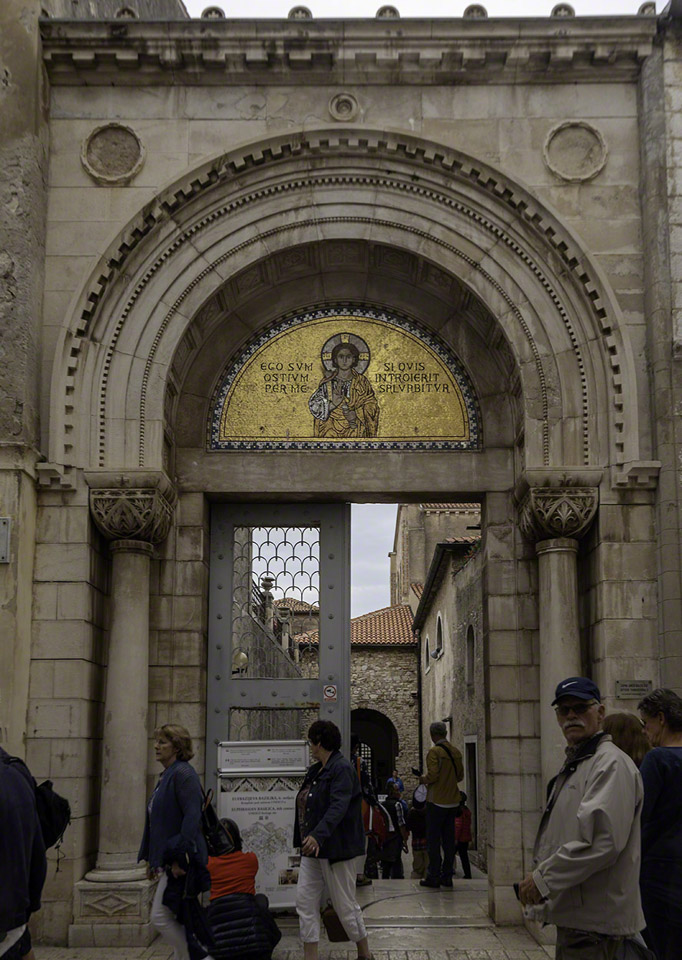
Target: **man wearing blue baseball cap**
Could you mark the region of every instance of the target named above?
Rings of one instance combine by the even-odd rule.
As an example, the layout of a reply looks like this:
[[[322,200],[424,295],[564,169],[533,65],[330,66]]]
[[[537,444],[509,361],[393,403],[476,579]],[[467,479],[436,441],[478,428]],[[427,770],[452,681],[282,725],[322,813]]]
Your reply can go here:
[[[601,728],[605,711],[598,686],[586,677],[569,677],[557,685],[554,702],[558,722],[567,742],[566,759],[558,775],[549,783],[547,804],[538,829],[533,854],[533,869],[519,885],[519,897],[530,918],[557,925],[556,960],[613,960],[624,938],[635,936],[645,925],[639,894],[640,845],[640,819],[643,796],[641,780],[636,766]]]

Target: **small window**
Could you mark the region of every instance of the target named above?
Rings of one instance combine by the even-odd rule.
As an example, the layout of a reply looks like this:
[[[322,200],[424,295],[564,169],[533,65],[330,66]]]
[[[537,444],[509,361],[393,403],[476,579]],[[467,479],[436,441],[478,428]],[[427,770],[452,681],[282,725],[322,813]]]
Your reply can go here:
[[[470,624],[467,629],[466,640],[466,681],[468,686],[474,686],[475,657],[475,636],[473,626]]]
[[[435,660],[441,657],[443,653],[443,633],[442,620],[439,613],[437,620],[437,631],[436,644],[432,655]]]
[[[427,672],[430,668],[430,655],[431,657],[430,648],[430,643],[428,635],[425,640],[424,650],[425,668]]]

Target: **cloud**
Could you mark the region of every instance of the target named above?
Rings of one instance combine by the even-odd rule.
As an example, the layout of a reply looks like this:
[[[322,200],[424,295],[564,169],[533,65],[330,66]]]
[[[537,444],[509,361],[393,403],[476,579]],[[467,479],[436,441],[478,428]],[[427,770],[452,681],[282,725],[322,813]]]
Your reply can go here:
[[[388,555],[393,546],[397,506],[393,504],[353,504],[351,510],[351,616],[355,617],[389,605],[390,601],[390,563]]]

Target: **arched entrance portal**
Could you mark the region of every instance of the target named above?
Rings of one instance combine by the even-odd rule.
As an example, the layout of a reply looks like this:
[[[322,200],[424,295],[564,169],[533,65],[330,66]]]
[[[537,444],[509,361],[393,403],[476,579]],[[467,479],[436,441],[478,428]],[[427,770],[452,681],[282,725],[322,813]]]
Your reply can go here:
[[[386,781],[391,775],[400,749],[397,732],[393,723],[386,715],[371,709],[359,708],[351,711],[351,731],[359,737],[361,744],[365,744],[369,748],[371,761],[368,765],[370,769],[370,775],[375,786],[380,792],[384,792]]]
[[[615,300],[600,271],[572,232],[520,185],[456,151],[407,136],[337,129],[274,139],[207,162],[149,204],[101,260],[56,351],[51,407],[50,456],[66,479],[84,471],[94,523],[114,543],[112,620],[118,669],[108,670],[99,868],[119,874],[135,866],[134,834],[117,798],[127,796],[130,810],[144,809],[144,775],[132,784],[127,771],[146,769],[145,713],[120,715],[124,689],[146,705],[148,667],[158,668],[149,697],[155,717],[185,717],[195,736],[205,729],[209,501],[482,501],[483,647],[485,654],[488,775],[502,787],[488,792],[490,910],[497,921],[519,920],[511,883],[527,864],[528,822],[541,805],[543,774],[558,752],[555,720],[545,712],[555,678],[581,670],[576,554],[595,514],[599,492],[624,510],[640,449],[632,349]],[[372,306],[412,318],[447,344],[470,378],[482,418],[480,449],[267,449],[215,450],[207,442],[214,392],[239,351],[290,312],[341,301]],[[603,617],[627,616],[610,592],[608,610],[599,598],[606,589],[600,551],[606,532],[591,530],[590,630]],[[123,602],[124,587],[133,581],[144,584],[139,604]],[[161,558],[151,560],[151,544],[163,543]],[[207,770],[214,744],[204,743]]]

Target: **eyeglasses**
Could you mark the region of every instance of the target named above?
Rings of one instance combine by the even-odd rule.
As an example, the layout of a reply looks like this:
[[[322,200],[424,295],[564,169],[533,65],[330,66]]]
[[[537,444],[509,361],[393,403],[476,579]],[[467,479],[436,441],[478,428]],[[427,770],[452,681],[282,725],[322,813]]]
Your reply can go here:
[[[555,710],[556,714],[561,717],[566,717],[571,713],[578,715],[583,715],[593,706],[598,702],[594,700],[568,705],[564,704],[556,705]]]

